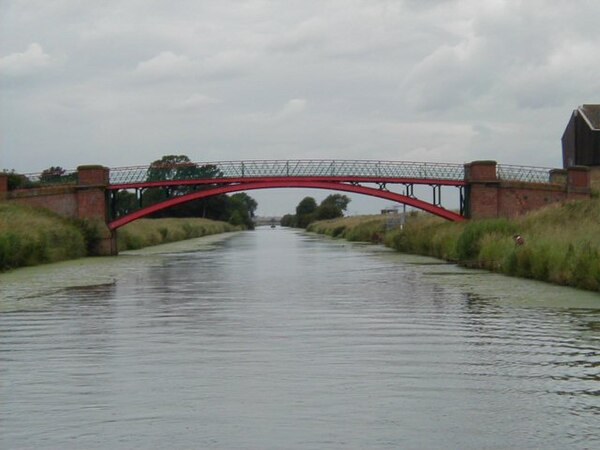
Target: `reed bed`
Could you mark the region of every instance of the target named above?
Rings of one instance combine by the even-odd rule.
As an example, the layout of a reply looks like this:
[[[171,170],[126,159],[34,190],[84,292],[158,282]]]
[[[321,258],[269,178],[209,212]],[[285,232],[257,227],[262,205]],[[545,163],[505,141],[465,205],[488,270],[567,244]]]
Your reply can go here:
[[[241,227],[231,225],[227,223],[201,218],[164,218],[160,219],[140,219],[130,223],[120,228],[117,232],[118,251],[138,249],[144,247],[194,238],[215,234],[240,230]]]
[[[46,210],[19,205],[4,203],[0,203],[0,271],[4,271],[18,267],[53,262],[85,256],[87,251],[87,244],[81,228],[73,221],[68,220]]]
[[[9,203],[0,203],[0,272],[16,268],[73,259],[94,254],[93,250],[99,236],[97,225],[87,221],[67,219],[42,208],[37,208]],[[137,249],[147,246],[233,231],[242,229],[227,223],[199,218],[174,218],[172,219],[140,219],[121,228],[117,232],[119,250]]]
[[[547,207],[513,219],[474,220],[464,223],[453,223],[425,214],[409,216],[403,229],[397,228],[385,231],[385,216],[362,216],[312,223],[309,231],[337,237],[370,242],[380,242],[399,251],[431,256],[455,262],[468,267],[485,269],[513,276],[528,278],[595,291],[600,291],[600,200],[595,198],[551,205]],[[523,243],[519,246],[514,235],[522,235]]]

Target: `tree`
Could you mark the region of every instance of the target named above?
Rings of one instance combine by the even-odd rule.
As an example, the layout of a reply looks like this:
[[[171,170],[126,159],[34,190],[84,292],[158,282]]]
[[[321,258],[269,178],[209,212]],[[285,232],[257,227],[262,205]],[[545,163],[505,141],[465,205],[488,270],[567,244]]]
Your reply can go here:
[[[288,227],[295,227],[296,225],[296,216],[292,214],[285,214],[281,219],[281,226]]]
[[[199,166],[191,161],[187,155],[166,155],[150,164],[146,176],[147,181],[181,180],[223,177],[221,172],[216,165],[207,165]],[[225,196],[217,196],[221,198],[200,199],[192,201],[153,213],[153,217],[186,217],[197,216],[214,218],[215,214],[209,211],[218,209],[225,215],[224,210],[227,202]],[[211,184],[193,186],[184,184],[160,188],[148,188],[143,197],[143,205],[148,206],[165,200],[173,196],[178,196],[205,189],[215,186]],[[218,217],[218,220],[227,220],[227,217]]]
[[[24,175],[15,172],[14,169],[10,171],[5,169],[2,171],[7,177],[7,186],[8,190],[10,190],[33,187],[35,184]]]
[[[343,211],[334,205],[335,204],[327,203],[326,204],[322,204],[318,207],[313,215],[315,220],[327,220],[337,218],[343,216]]]
[[[46,169],[40,174],[40,182],[44,184],[54,184],[61,183],[72,182],[76,181],[76,173],[66,174],[66,170],[59,166],[53,166]]]
[[[341,211],[345,211],[348,205],[351,200],[346,195],[340,194],[332,194],[327,197],[321,202],[320,206],[333,206]]]
[[[187,155],[164,155],[161,159],[153,161],[148,169],[146,177],[147,181],[158,181],[179,179],[178,174],[182,172],[185,173],[186,168],[190,168],[192,166],[197,167],[194,163],[193,164]]]
[[[326,220],[344,216],[343,215],[343,211],[347,210],[347,206],[351,200],[345,195],[341,194],[332,194],[325,198],[317,208],[314,215],[316,220]]]
[[[300,202],[296,208],[296,215],[289,214],[284,216],[281,221],[282,226],[287,226],[305,228],[311,223],[316,220],[322,220],[331,219],[343,216],[343,211],[345,211],[350,200],[346,195],[338,194],[332,194],[327,197],[317,206],[315,199],[311,197],[306,197]]]
[[[234,225],[243,225],[249,229],[254,229],[254,223],[252,219],[254,217],[254,213],[257,207],[257,202],[251,197],[245,193],[238,193],[228,197],[228,206],[227,208],[230,213],[229,215],[228,222]]]
[[[317,208],[317,203],[313,197],[306,197],[300,201],[296,208],[296,224],[298,227],[305,228],[308,224],[314,220],[313,214]]]
[[[304,215],[311,214],[317,207],[316,200],[312,197],[306,197],[300,201],[296,208],[296,215],[301,216],[299,215]]]
[[[222,177],[222,173],[217,166],[208,164],[208,165],[199,166],[191,161],[189,157],[185,155],[165,155],[160,159],[152,162],[148,169],[146,179],[149,181],[179,180]]]
[[[248,214],[249,217],[252,218],[255,216],[255,212],[258,205],[254,199],[244,192],[234,194],[229,198],[233,201],[240,204]]]
[[[242,225],[250,229],[254,229],[253,217],[258,205],[254,199],[245,193],[240,193],[230,196],[223,194],[190,201],[167,208],[153,213],[150,217],[202,217],[229,222],[236,225]],[[215,165],[208,164],[200,166],[192,162],[187,155],[165,155],[160,159],[152,162],[146,173],[146,181],[171,181],[221,178],[224,173]],[[147,206],[164,201],[171,197],[184,195],[204,190],[216,186],[216,182],[207,184],[176,184],[166,187],[147,188],[142,196],[143,206]],[[128,200],[127,195],[123,200]],[[129,207],[125,203],[124,208]]]

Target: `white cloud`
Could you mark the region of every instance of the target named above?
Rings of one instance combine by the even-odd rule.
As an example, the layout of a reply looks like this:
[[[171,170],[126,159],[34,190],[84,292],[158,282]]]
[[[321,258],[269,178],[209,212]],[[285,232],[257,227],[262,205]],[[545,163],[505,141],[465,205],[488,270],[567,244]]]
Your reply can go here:
[[[215,105],[221,103],[220,100],[212,97],[200,94],[193,94],[184,100],[176,102],[172,105],[172,109],[187,112],[197,111],[201,110],[205,110],[208,106]]]
[[[490,88],[490,79],[483,68],[487,58],[485,54],[486,50],[485,40],[479,37],[471,35],[455,45],[442,45],[421,61],[409,72],[404,85],[410,102],[418,109],[451,109],[458,104],[466,102]]]
[[[226,50],[203,57],[194,58],[184,54],[177,54],[171,51],[164,51],[149,59],[139,62],[134,71],[135,79],[150,81],[162,81],[192,77],[213,78],[234,76],[242,73],[245,67],[250,66],[253,56],[239,51],[230,51]]]
[[[55,61],[49,54],[45,53],[41,45],[37,43],[31,43],[24,52],[18,53],[13,53],[0,58],[0,74],[14,77],[31,75],[49,68]]]
[[[295,116],[305,111],[307,107],[307,100],[300,98],[295,98],[288,101],[283,107],[275,116],[276,118],[283,119]]]
[[[134,74],[144,79],[158,80],[168,78],[178,78],[193,75],[198,69],[198,64],[185,55],[178,55],[170,51],[165,51],[147,60],[138,63]]]

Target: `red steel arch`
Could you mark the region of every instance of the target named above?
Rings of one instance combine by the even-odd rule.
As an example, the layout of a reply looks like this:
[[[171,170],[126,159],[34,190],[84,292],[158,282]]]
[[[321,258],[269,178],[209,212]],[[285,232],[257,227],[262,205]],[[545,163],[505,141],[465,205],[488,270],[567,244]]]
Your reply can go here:
[[[128,223],[160,210],[179,204],[194,200],[222,194],[251,190],[277,188],[311,188],[342,191],[367,195],[406,204],[436,215],[451,221],[465,221],[464,217],[457,213],[418,199],[385,190],[369,187],[332,181],[313,181],[285,179],[266,181],[244,182],[211,188],[172,198],[156,204],[148,206],[112,221],[108,225],[109,229],[114,230]]]

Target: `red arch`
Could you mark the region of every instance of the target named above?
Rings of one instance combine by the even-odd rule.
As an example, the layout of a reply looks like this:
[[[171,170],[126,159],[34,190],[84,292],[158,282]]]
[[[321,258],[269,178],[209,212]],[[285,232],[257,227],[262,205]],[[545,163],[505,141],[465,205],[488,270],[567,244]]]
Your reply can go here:
[[[108,226],[112,231],[130,222],[166,208],[193,200],[199,199],[222,194],[249,190],[275,188],[312,188],[350,192],[372,196],[406,204],[452,221],[462,221],[466,219],[459,214],[420,200],[400,194],[375,188],[336,182],[318,181],[279,180],[273,181],[255,182],[221,186],[176,197],[146,207],[121,217],[109,223]]]

